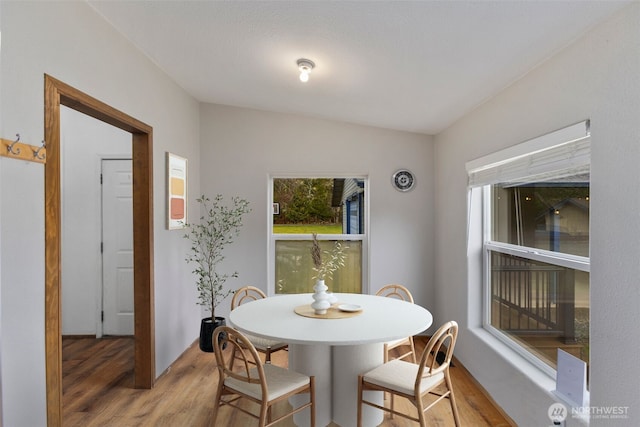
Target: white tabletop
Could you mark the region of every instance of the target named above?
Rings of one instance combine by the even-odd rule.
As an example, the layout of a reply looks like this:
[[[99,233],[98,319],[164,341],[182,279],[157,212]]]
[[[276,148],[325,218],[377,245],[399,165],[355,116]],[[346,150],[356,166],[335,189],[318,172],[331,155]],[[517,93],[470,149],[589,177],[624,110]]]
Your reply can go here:
[[[320,319],[301,316],[294,312],[295,307],[313,302],[311,294],[292,294],[288,295],[279,295],[244,304],[234,309],[229,316],[231,324],[242,332],[261,337],[297,344],[353,345],[383,342],[418,334],[427,329],[432,324],[432,314],[421,306],[393,298],[359,294],[336,294],[339,303],[360,305],[363,309],[360,314],[349,318],[333,319]]]

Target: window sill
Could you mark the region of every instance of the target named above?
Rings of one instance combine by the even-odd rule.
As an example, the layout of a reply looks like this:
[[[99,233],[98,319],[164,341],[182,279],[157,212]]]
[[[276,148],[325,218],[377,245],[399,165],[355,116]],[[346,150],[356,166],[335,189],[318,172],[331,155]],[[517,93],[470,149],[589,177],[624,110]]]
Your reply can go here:
[[[482,342],[488,347],[492,349],[496,352],[496,356],[502,358],[503,362],[508,364],[518,371],[530,381],[532,385],[542,391],[548,398],[551,403],[555,402],[560,403],[566,406],[568,411],[567,426],[589,426],[589,420],[588,416],[580,415],[572,415],[572,404],[555,393],[556,384],[555,379],[533,364],[500,340],[484,329],[480,327],[470,328],[469,332]],[[588,401],[585,406],[589,405]]]
[[[521,372],[527,377],[536,385],[542,389],[548,391],[550,397],[555,387],[555,379],[550,376],[527,360],[522,356],[483,328],[479,327],[477,328],[471,328],[470,332],[483,342],[489,347],[493,349],[508,363]]]

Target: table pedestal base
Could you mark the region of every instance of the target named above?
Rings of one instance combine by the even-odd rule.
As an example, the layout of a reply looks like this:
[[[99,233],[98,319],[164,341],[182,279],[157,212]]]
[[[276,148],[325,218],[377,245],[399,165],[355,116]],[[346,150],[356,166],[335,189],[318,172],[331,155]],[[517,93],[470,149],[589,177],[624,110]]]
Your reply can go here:
[[[366,372],[383,363],[383,343],[370,344],[341,346],[313,345],[289,344],[289,368],[298,372],[315,376],[316,400],[316,425],[325,426],[333,422],[344,427],[356,426],[358,397],[357,392],[357,378],[359,374]],[[368,426],[379,425],[383,420],[383,412],[365,404],[363,408],[363,425]],[[308,410],[294,415],[294,421],[297,426],[309,426]],[[367,392],[367,399],[382,405],[383,401],[383,392]],[[295,396],[291,399],[291,403],[296,406],[305,401],[308,397]]]
[[[327,426],[332,421],[331,414],[331,347],[327,345],[313,345],[289,344],[288,357],[289,369],[311,376],[315,376],[316,418],[316,426]],[[294,423],[298,426],[309,426],[309,409],[294,415]],[[308,400],[308,395],[301,395],[290,398],[290,401],[293,406],[298,406]]]
[[[357,426],[358,390],[358,376],[384,363],[382,343],[369,344],[346,346],[333,346],[332,351],[333,367],[332,371],[333,379],[333,394],[332,407],[333,421],[341,426]],[[377,426],[383,422],[383,411],[367,405],[363,405],[363,426]],[[367,391],[364,396],[370,401],[382,405],[383,401],[383,392]]]

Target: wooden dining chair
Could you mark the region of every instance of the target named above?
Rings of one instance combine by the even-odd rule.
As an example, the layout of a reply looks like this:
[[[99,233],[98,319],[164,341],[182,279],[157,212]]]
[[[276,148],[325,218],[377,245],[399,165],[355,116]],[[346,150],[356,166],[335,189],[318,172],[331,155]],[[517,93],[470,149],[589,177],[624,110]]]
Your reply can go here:
[[[216,425],[216,418],[221,406],[228,405],[252,417],[257,419],[260,427],[272,426],[280,421],[308,408],[310,412],[310,426],[315,427],[315,377],[306,375],[284,368],[270,364],[263,364],[256,349],[248,338],[239,331],[227,326],[219,326],[214,332],[214,350],[219,376],[211,425]],[[273,420],[272,411],[273,405],[287,400],[290,396],[306,393],[310,396],[308,401],[292,408],[285,413]],[[241,400],[248,400],[261,406],[258,414],[248,409],[246,404],[242,404]],[[280,407],[289,408],[288,403]],[[238,360],[242,368],[238,369]]]
[[[421,427],[427,427],[427,422],[425,413],[444,398],[449,398],[454,420],[456,426],[460,427],[460,420],[456,404],[449,371],[458,332],[458,324],[454,321],[449,321],[443,325],[433,334],[422,353],[419,364],[397,359],[392,360],[358,377],[358,406],[357,413],[358,427],[362,427],[362,408],[364,404],[378,408],[390,413],[392,417],[396,415],[418,422]],[[381,391],[390,393],[390,406],[382,406],[364,399],[364,391]],[[417,417],[394,410],[394,396],[400,396],[409,400],[417,409]],[[437,395],[436,399],[425,407],[425,397],[430,394]],[[446,392],[439,394],[433,391],[442,385],[446,386]],[[440,364],[436,359],[436,355],[441,352],[446,355]]]
[[[412,336],[410,336],[387,342],[384,343],[384,361],[385,363],[392,359],[390,352],[393,349],[400,347],[405,347],[406,351],[401,355],[392,358],[401,359],[404,359],[410,357],[411,362],[416,363],[416,359],[414,341]],[[414,303],[412,295],[408,289],[402,285],[398,284],[389,284],[384,286],[376,292],[376,295],[386,297],[395,298],[413,303]]]
[[[257,350],[265,355],[265,363],[271,363],[271,354],[274,352],[287,349],[288,347],[287,343],[267,339],[245,334],[245,335],[252,343]],[[259,288],[252,286],[245,286],[235,290],[231,303],[231,311],[242,304],[258,300],[259,299],[266,298],[266,294]]]

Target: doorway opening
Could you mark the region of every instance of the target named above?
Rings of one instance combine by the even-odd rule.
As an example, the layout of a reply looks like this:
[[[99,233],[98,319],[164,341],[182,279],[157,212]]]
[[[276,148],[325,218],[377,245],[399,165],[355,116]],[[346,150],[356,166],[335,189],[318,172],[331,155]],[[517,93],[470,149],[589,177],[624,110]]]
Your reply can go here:
[[[130,336],[134,335],[133,298],[133,253],[132,230],[132,174],[131,159],[110,159],[102,158],[101,163],[101,212],[101,234],[102,278],[98,297],[100,301],[98,316],[99,321],[96,328],[96,337],[109,336]]]
[[[65,106],[128,132],[132,134],[133,206],[133,225],[134,337],[134,387],[139,388],[152,388],[155,380],[155,366],[153,270],[154,263],[153,242],[153,170],[152,127],[50,76],[44,75],[45,112],[44,116],[45,138],[47,145],[47,161],[45,165],[45,345],[46,367],[47,421],[49,427],[62,426],[62,354],[61,309],[61,199],[60,105]]]

